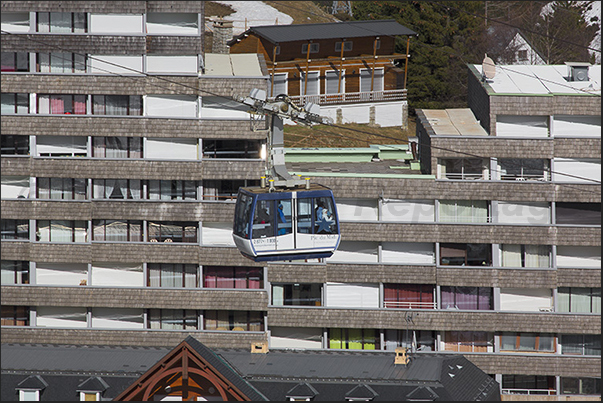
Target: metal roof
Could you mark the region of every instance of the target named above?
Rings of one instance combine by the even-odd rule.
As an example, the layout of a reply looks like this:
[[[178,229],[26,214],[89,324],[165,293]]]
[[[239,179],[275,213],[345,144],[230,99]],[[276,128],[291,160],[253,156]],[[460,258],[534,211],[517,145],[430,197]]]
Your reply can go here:
[[[333,39],[382,36],[411,35],[417,35],[417,33],[393,20],[371,20],[369,21],[352,21],[329,23],[305,24],[286,25],[260,26],[252,27],[232,40],[227,43],[230,45],[234,44],[240,38],[253,33],[268,40],[272,43],[276,43],[325,39]]]
[[[453,135],[476,136],[488,136],[488,132],[480,125],[470,108],[462,108],[460,109],[454,109],[436,110],[422,109],[423,112],[435,135]]]

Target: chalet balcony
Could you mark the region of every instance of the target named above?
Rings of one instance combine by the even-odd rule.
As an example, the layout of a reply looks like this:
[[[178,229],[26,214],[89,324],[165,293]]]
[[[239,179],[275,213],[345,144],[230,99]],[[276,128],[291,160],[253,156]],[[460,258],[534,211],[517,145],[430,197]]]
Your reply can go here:
[[[322,94],[295,96],[290,96],[291,101],[298,106],[302,106],[309,102],[323,106],[326,105],[349,104],[359,103],[380,102],[405,101],[407,100],[407,89],[397,89],[395,90],[390,90],[366,92],[353,92],[329,94]]]

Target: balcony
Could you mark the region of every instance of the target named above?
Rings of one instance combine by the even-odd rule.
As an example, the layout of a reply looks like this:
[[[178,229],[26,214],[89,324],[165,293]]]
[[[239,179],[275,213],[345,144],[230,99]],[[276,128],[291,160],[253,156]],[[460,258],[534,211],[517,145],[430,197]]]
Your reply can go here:
[[[290,97],[291,101],[298,106],[302,106],[309,102],[323,106],[326,105],[349,104],[358,103],[383,102],[402,101],[406,101],[407,97],[407,89],[395,89],[397,90],[392,90],[365,92],[355,92],[328,94],[322,94],[295,96]]]

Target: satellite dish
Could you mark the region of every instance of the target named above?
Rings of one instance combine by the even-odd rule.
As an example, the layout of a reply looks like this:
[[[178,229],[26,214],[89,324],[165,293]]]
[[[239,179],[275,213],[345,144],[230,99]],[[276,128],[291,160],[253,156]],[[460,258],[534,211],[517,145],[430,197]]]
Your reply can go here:
[[[492,79],[495,77],[496,73],[496,68],[495,64],[492,59],[487,56],[487,54],[486,53],[482,63],[482,73],[486,80],[487,79]]]

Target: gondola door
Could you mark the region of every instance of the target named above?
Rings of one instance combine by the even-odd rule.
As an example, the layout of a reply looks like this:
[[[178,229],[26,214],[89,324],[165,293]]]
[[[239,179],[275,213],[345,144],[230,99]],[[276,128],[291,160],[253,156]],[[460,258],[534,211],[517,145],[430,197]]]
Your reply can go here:
[[[284,251],[286,250],[291,251],[295,249],[294,216],[294,206],[293,199],[284,199],[280,200],[276,200],[276,228],[277,232],[276,243],[276,251]]]

